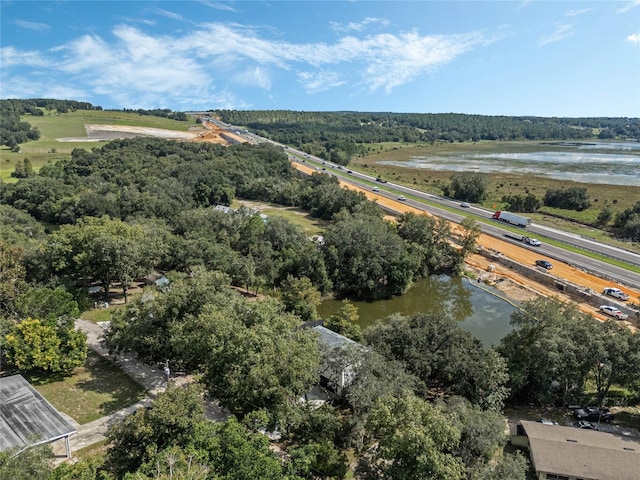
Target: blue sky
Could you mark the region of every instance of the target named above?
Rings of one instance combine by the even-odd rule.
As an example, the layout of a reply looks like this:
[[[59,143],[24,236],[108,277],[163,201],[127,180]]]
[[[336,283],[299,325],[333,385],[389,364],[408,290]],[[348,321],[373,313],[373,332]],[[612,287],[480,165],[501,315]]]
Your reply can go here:
[[[169,108],[175,111],[216,109],[285,109],[309,111],[334,111],[338,110],[554,116],[615,116],[640,117],[640,0],[587,2],[579,1],[291,1],[81,1],[1,1],[1,31],[0,98],[53,98],[85,101],[107,108]]]

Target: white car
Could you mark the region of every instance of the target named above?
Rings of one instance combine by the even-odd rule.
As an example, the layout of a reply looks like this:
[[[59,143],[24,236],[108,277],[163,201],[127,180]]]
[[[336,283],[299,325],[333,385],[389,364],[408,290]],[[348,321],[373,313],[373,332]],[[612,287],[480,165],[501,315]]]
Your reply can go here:
[[[471,207],[470,203],[466,202],[464,202],[459,205],[464,208],[469,208]]]
[[[399,201],[406,201],[406,197],[402,195],[401,194],[398,198]]]
[[[616,318],[620,320],[624,320],[628,318],[628,315],[624,313],[616,307],[608,305],[603,305],[599,307],[599,310],[603,313]]]
[[[603,289],[603,293],[606,295],[614,297],[624,301],[628,300],[630,297],[629,295],[616,288],[611,287]]]
[[[378,187],[373,187],[372,191],[374,192],[378,192],[380,191]]]

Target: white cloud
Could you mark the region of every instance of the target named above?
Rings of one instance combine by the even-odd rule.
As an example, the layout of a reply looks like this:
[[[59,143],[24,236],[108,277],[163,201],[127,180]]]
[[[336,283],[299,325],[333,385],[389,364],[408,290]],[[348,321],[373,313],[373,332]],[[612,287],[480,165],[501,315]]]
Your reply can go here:
[[[627,1],[625,5],[617,10],[617,13],[625,13],[635,7],[640,6],[640,0],[630,0],[632,1]]]
[[[339,22],[328,22],[331,29],[337,32],[357,31],[358,32],[365,30],[370,24],[379,24],[383,26],[387,26],[390,22],[388,20],[379,18],[372,17],[368,17],[360,22],[350,22],[346,24],[343,24]]]
[[[26,21],[18,19],[14,21],[15,25],[19,26],[19,27],[31,30],[38,31],[45,31],[51,28],[51,26],[47,24],[43,23]]]
[[[209,0],[199,0],[199,4],[200,3],[211,8],[223,11],[235,12],[238,11],[229,5],[230,4],[225,3],[217,2]]]
[[[538,46],[543,46],[552,43],[560,41],[573,35],[573,32],[571,30],[573,26],[570,24],[556,24],[554,32],[548,35],[541,37],[538,42]]]
[[[317,93],[328,90],[346,84],[346,80],[342,79],[341,78],[339,73],[332,71],[321,71],[317,72],[298,72],[298,81],[308,93]]]
[[[0,48],[0,63],[4,69],[16,66],[46,67],[50,62],[43,58],[39,52],[31,51],[21,51],[9,46],[7,47]]]
[[[264,90],[270,90],[271,86],[271,81],[270,77],[264,68],[260,68],[259,66],[254,67],[256,68],[250,69],[235,75],[234,78],[239,84],[247,86],[253,86],[258,87]]]
[[[454,60],[464,53],[500,39],[500,33],[490,34],[480,31],[456,35],[421,35],[416,31],[397,34],[356,35],[344,36],[332,43],[292,43],[273,35],[267,36],[259,30],[242,26],[212,23],[199,26],[187,34],[153,35],[129,25],[118,25],[112,30],[113,38],[108,39],[95,35],[85,35],[44,52],[21,52],[10,47],[2,48],[3,76],[16,75],[19,66],[43,67],[39,73],[64,78],[63,85],[83,85],[82,89],[113,99],[114,103],[124,106],[138,105],[144,108],[165,105],[169,98],[172,105],[194,105],[194,99],[206,98],[220,106],[240,108],[241,102],[228,91],[223,95],[216,90],[216,84],[259,88],[267,91],[271,89],[275,69],[296,75],[298,83],[309,93],[321,92],[347,84],[363,85],[370,89],[388,92]],[[380,19],[368,19],[370,24]]]
[[[183,17],[179,14],[166,10],[160,8],[156,8],[155,11],[160,15],[171,19],[178,20],[183,20]]]
[[[592,10],[594,9],[592,8],[583,8],[585,9],[574,10],[570,10],[566,12],[565,11],[565,16],[567,16],[572,17],[581,15],[587,13]]]
[[[640,33],[635,33],[626,37],[626,40],[633,43],[640,43]]]

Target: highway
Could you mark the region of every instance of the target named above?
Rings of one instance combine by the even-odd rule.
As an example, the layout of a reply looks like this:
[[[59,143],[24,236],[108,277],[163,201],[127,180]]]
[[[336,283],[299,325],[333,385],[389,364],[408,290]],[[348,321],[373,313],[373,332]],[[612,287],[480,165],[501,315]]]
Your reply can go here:
[[[528,248],[557,261],[566,263],[602,278],[611,280],[636,289],[640,289],[640,275],[634,272],[588,256],[565,249],[562,243],[640,267],[640,254],[602,243],[546,226],[534,224],[525,230],[511,226],[507,229],[501,222],[492,219],[493,211],[473,206],[466,208],[461,207],[459,201],[431,194],[389,182],[382,183],[377,181],[375,177],[351,170],[347,167],[340,166],[262,137],[247,132],[242,129],[218,123],[222,127],[241,132],[242,136],[252,143],[270,143],[284,148],[291,161],[304,163],[322,173],[334,175],[344,182],[365,190],[371,191],[375,187],[379,187],[377,194],[396,201],[401,194],[407,198],[403,203],[418,209],[457,223],[470,216],[476,220],[483,233],[511,242],[523,248]],[[505,234],[514,232],[514,228],[518,233],[540,239],[543,244],[538,247],[532,247],[505,237]],[[559,245],[549,244],[550,240]]]

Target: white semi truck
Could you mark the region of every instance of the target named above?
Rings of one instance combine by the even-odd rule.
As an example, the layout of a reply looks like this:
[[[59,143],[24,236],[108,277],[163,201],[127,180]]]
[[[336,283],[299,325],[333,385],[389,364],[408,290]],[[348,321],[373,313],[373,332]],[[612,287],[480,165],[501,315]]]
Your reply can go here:
[[[493,214],[492,218],[514,225],[519,226],[525,228],[531,225],[532,221],[531,219],[526,217],[505,211],[498,211]]]

